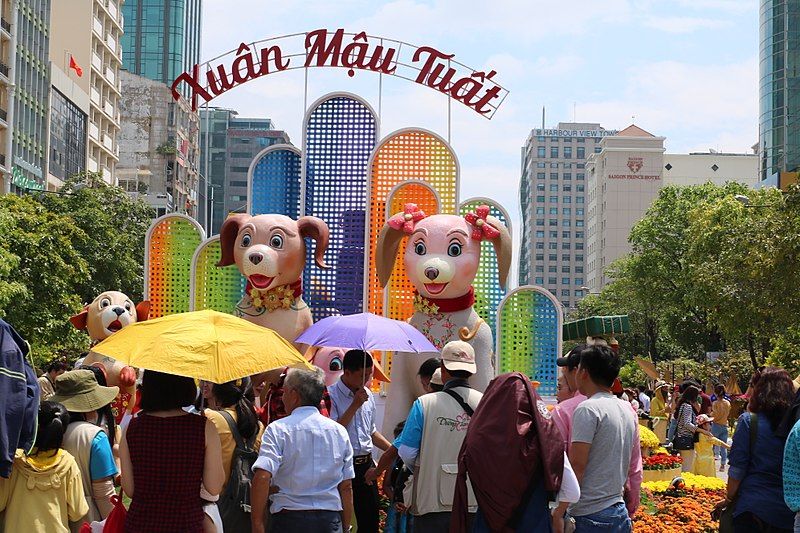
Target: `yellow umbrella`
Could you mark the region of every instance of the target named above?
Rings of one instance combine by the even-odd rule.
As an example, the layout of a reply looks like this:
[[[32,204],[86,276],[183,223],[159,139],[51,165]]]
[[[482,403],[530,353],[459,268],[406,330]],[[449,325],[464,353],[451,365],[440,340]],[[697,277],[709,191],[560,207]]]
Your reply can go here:
[[[223,383],[273,369],[289,366],[309,369],[313,368],[293,346],[273,330],[256,325],[235,316],[208,310],[166,316],[129,325],[92,348],[93,352],[110,357],[134,367],[188,377],[218,383]]]

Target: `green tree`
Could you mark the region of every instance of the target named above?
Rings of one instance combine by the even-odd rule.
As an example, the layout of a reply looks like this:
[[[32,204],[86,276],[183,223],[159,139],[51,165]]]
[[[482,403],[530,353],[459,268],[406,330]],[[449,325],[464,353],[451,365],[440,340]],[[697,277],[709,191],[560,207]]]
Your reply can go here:
[[[702,310],[727,339],[740,341],[747,346],[754,368],[763,364],[773,347],[773,339],[795,325],[800,314],[800,241],[797,230],[800,226],[800,208],[777,189],[766,188],[749,192],[751,206],[746,206],[731,196],[709,199],[691,211],[688,232],[690,243],[686,252],[688,269],[694,281],[692,291],[686,294],[687,301]]]
[[[90,238],[75,244],[77,252],[86,260],[90,276],[76,285],[76,292],[84,303],[92,301],[99,293],[109,290],[117,290],[125,293],[135,301],[142,300],[143,282],[144,242],[145,235],[154,215],[153,210],[141,200],[134,200],[121,188],[107,185],[98,174],[81,174],[69,179],[58,195],[45,194],[39,199],[49,211],[70,217]]]
[[[0,271],[0,286],[13,286],[12,298],[0,304],[0,315],[17,329],[21,335],[31,342],[36,356],[44,360],[57,350],[67,348],[81,349],[86,343],[85,335],[75,330],[68,321],[68,317],[80,307],[81,302],[74,290],[76,283],[85,282],[89,276],[88,262],[76,251],[76,246],[90,238],[69,217],[49,211],[33,197],[0,196],[0,218],[5,226],[0,244],[0,257],[15,257],[11,262],[16,264],[14,269]]]

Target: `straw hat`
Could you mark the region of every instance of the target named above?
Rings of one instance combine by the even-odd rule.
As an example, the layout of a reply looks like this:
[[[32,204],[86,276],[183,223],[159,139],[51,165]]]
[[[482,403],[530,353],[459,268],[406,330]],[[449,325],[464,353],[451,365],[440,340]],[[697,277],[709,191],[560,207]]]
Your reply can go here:
[[[48,400],[60,403],[70,412],[84,413],[97,410],[111,403],[118,394],[119,390],[117,386],[105,387],[98,384],[92,371],[83,369],[66,372],[56,378],[56,394]]]

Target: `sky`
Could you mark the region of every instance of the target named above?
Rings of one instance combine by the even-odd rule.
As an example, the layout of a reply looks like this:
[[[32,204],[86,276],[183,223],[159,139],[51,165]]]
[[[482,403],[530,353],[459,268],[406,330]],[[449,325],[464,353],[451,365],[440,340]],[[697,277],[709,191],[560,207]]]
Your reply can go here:
[[[520,151],[532,128],[541,127],[543,106],[548,128],[567,121],[597,122],[607,129],[621,129],[633,123],[655,135],[664,136],[668,153],[699,151],[749,152],[757,141],[758,3],[754,0],[499,0],[479,2],[471,0],[397,1],[386,2],[351,0],[203,0],[202,62],[237,48],[240,43],[323,28],[386,37],[455,54],[455,59],[477,70],[496,70],[494,80],[511,92],[491,121],[455,101],[451,107],[451,142],[461,166],[460,197],[487,196],[503,204],[510,213],[518,236]],[[211,104],[234,109],[243,117],[269,117],[300,147],[304,105],[333,90],[357,93],[378,109],[378,74],[358,71],[351,79],[343,69],[309,69],[307,95],[303,69],[275,73],[249,82],[215,99]],[[380,104],[381,137],[399,128],[422,127],[447,137],[447,96],[403,79],[383,76]]]

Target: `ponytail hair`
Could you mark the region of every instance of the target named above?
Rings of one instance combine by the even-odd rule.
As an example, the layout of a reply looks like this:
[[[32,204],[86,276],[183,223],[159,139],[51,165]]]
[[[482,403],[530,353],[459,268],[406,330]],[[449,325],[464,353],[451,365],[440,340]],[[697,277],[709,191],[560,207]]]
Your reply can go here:
[[[58,450],[62,445],[64,434],[70,421],[70,415],[66,408],[60,403],[49,401],[44,401],[39,405],[38,418],[38,426],[35,447],[39,452],[43,451]]]
[[[253,404],[248,398],[248,391],[252,389],[251,378],[247,377],[242,379],[229,382],[222,384],[214,384],[212,390],[213,396],[221,408],[234,408],[237,416],[236,419],[237,428],[243,439],[247,440],[253,437],[258,431],[258,418]]]

